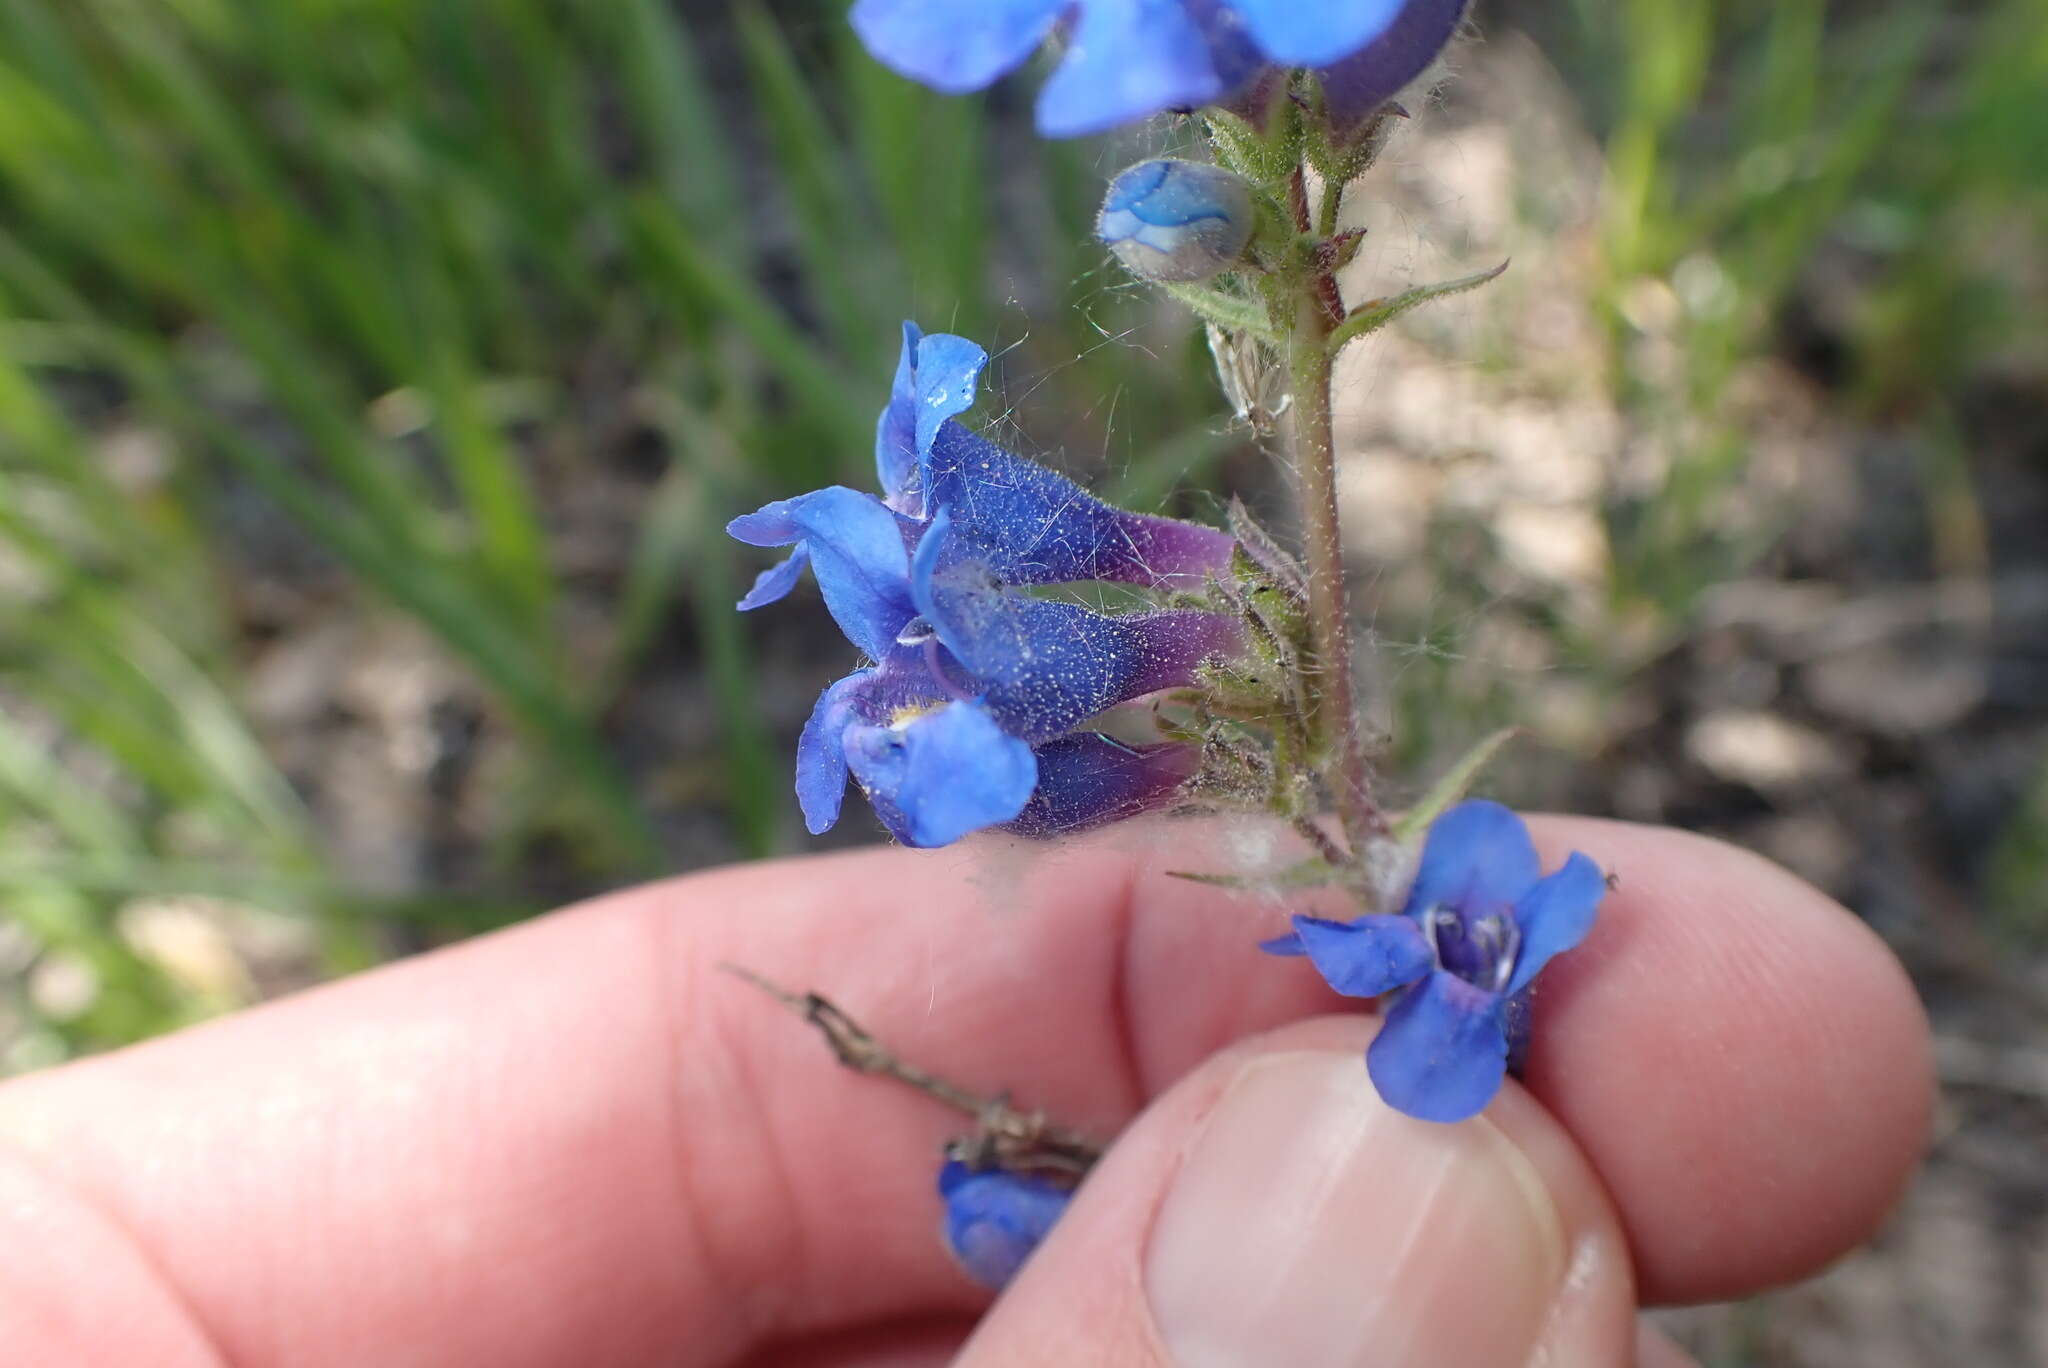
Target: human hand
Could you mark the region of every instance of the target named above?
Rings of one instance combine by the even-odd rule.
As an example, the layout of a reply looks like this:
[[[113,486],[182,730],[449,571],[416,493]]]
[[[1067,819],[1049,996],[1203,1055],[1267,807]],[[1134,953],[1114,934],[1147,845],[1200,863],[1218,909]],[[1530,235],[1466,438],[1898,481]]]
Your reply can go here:
[[[881,850],[731,868],[641,888],[178,1035],[0,1087],[0,1361],[42,1364],[923,1364],[1115,1364],[1524,1363],[1628,1363],[1637,1302],[1731,1297],[1806,1275],[1869,1233],[1918,1158],[1931,1098],[1925,1022],[1900,969],[1872,934],[1811,888],[1741,851],[1672,832],[1575,819],[1531,822],[1547,865],[1580,848],[1621,877],[1587,943],[1546,971],[1526,1089],[1511,1084],[1480,1119],[1450,1128],[1396,1116],[1377,1104],[1360,1058],[1370,1019],[1314,1017],[1339,1005],[1315,977],[1254,950],[1283,920],[1274,910],[1163,874],[1196,863],[1189,827],[1138,823],[1052,848],[989,840],[935,853]],[[919,1065],[1119,1139],[994,1310],[938,1245],[937,1148],[960,1118],[830,1066],[814,1038],[714,967],[725,960],[828,993]]]

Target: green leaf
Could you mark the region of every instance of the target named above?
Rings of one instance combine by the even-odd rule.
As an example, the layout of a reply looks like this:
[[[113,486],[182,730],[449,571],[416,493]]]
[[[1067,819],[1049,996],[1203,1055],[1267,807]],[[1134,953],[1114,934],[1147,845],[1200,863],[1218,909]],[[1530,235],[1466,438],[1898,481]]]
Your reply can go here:
[[[1462,799],[1486,766],[1505,745],[1518,734],[1520,728],[1508,727],[1494,732],[1466,752],[1447,773],[1434,784],[1415,805],[1394,822],[1391,833],[1404,845],[1418,844],[1429,828],[1442,813]]]
[[[1352,341],[1386,325],[1407,312],[1423,304],[1480,287],[1499,277],[1510,264],[1505,260],[1495,268],[1447,281],[1416,287],[1397,295],[1366,301],[1352,307],[1330,338],[1330,344],[1333,354]]]
[[[1169,877],[1210,886],[1243,891],[1276,891],[1325,886],[1345,882],[1353,876],[1315,857],[1270,873],[1251,875],[1230,875],[1174,870],[1165,871]]]
[[[1260,301],[1214,288],[1177,282],[1158,282],[1158,288],[1195,311],[1204,320],[1231,331],[1247,333],[1264,340],[1277,343],[1280,339],[1273,328],[1265,305]]]

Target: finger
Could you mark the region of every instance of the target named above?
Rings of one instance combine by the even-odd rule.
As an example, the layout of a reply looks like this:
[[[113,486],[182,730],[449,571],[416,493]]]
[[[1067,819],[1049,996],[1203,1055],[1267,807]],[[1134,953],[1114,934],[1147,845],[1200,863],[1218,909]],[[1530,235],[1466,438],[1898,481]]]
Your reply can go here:
[[[1618,1368],[1632,1361],[1635,1304],[1628,1255],[1616,1216],[1592,1171],[1560,1126],[1512,1084],[1484,1115],[1451,1127],[1413,1120],[1384,1105],[1358,1063],[1374,1023],[1352,1017],[1300,1024],[1229,1050],[1207,1062],[1136,1119],[988,1315],[958,1362],[965,1368],[1051,1363],[1129,1365],[1283,1363],[1300,1368],[1391,1363],[1516,1367],[1539,1362]]]
[[[990,842],[929,856],[883,851],[721,872],[651,887],[166,1041],[0,1091],[0,1126],[132,1229],[232,1358],[365,1361],[401,1342],[414,1351],[505,1362],[626,1361],[685,1343],[706,1363],[760,1340],[923,1310],[971,1309],[976,1297],[935,1248],[931,1151],[958,1120],[830,1069],[807,1034],[712,966],[728,959],[833,995],[912,1059],[987,1090],[1012,1083],[1059,1114],[1108,1134],[1146,1097],[1231,1038],[1331,1005],[1313,978],[1250,952],[1279,911],[1163,875],[1216,852],[1175,855],[1151,826],[1050,850]],[[1888,1062],[1878,1071],[1858,1053],[1836,1061],[1836,1083],[1883,1129],[1914,1131],[1926,1084],[1906,1067],[1917,1019],[1897,975],[1842,913],[1786,876],[1708,844],[1610,824],[1564,824],[1547,830],[1625,874],[1593,943],[1611,978],[1547,992],[1545,1027],[1579,1044],[1539,1058],[1568,1118],[1633,1174],[1622,1209],[1648,1270],[1671,1296],[1754,1277],[1754,1251],[1709,1243],[1664,1219],[1698,1211],[1699,1194],[1754,1184],[1781,1223],[1817,1216],[1839,1238],[1876,1218],[1870,1196],[1898,1183],[1898,1142],[1858,1143],[1794,1095],[1780,1119],[1782,1150],[1831,1156],[1833,1176],[1786,1193],[1782,1152],[1746,1151],[1741,1173],[1717,1166],[1715,1140],[1750,1125],[1694,1084],[1708,1055],[1724,1079],[1802,1065],[1849,1020]],[[1718,931],[1725,954],[1753,962],[1654,1070],[1640,1067],[1639,1029],[1695,977],[1693,946],[1661,929],[1660,905],[1691,906],[1673,884],[1726,883]],[[1700,1173],[1627,1168],[1680,1133],[1695,1135]],[[1572,1071],[1642,1074],[1647,1090],[1618,1100]],[[1742,1017],[1739,1057],[1718,1048],[1711,1022]],[[1794,967],[1815,992],[1784,1000]],[[450,1287],[476,1314],[446,1315]]]
[[[234,1362],[361,1363],[405,1357],[499,1363],[726,1361],[761,1343],[920,1312],[973,1311],[985,1299],[939,1251],[932,1183],[940,1138],[967,1128],[963,1117],[835,1069],[809,1030],[716,966],[736,960],[795,985],[829,988],[914,1058],[989,1091],[1016,1081],[1107,1136],[1139,1099],[1122,1045],[1119,969],[1138,861],[1129,848],[1098,844],[1062,850],[992,846],[926,858],[890,850],[721,871],[616,897],[136,1049],[0,1089],[0,1132],[129,1232],[224,1356]],[[1287,976],[1249,975],[1219,996],[1246,1019],[1284,1020],[1315,994]],[[1226,906],[1234,958],[1253,968],[1253,910]],[[1206,1008],[1161,1018],[1222,1020]]]
[[[1565,825],[1568,843],[1595,854],[1620,882],[1586,943],[1556,961],[1540,982],[1527,1084],[1576,1136],[1623,1212],[1645,1297],[1654,1302],[1720,1300],[1807,1276],[1864,1239],[1896,1200],[1926,1144],[1934,1094],[1926,1016],[1896,959],[1873,933],[1822,894],[1754,855],[1706,838],[1615,823],[1576,821]],[[1543,825],[1549,859],[1562,858],[1557,826]]]
[[[220,1360],[143,1253],[107,1215],[52,1182],[32,1164],[12,1154],[0,1153],[0,1298],[0,1362],[94,1368],[140,1362],[172,1368],[218,1368]],[[117,1352],[123,1343],[147,1347],[144,1359],[131,1358]]]

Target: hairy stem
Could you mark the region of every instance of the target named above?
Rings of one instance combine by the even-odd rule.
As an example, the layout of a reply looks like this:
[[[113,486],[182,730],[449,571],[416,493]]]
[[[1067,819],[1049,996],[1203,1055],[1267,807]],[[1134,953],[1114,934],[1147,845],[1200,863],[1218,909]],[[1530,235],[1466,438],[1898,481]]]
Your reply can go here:
[[[1373,801],[1352,681],[1349,623],[1338,516],[1332,410],[1333,323],[1325,303],[1327,272],[1315,271],[1302,283],[1289,350],[1293,455],[1298,477],[1302,529],[1308,569],[1309,613],[1317,659],[1316,730],[1334,754],[1333,786],[1340,821],[1354,859],[1360,858],[1369,837],[1384,833],[1386,821]]]

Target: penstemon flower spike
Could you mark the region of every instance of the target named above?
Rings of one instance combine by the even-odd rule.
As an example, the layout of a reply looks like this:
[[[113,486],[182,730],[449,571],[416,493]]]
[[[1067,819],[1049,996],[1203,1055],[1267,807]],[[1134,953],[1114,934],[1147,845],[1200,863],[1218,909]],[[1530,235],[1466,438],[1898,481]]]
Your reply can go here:
[[[1532,985],[1545,963],[1586,936],[1607,883],[1583,854],[1544,876],[1520,819],[1492,802],[1459,800],[1507,734],[1479,745],[1406,815],[1381,806],[1357,699],[1338,513],[1332,388],[1339,353],[1413,309],[1490,282],[1507,267],[1349,301],[1338,277],[1358,257],[1363,231],[1343,226],[1346,201],[1437,81],[1467,0],[854,0],[853,27],[884,64],[944,91],[981,90],[1050,44],[1061,57],[1037,99],[1038,128],[1051,137],[1092,133],[1157,114],[1189,115],[1210,156],[1142,160],[1108,183],[1096,236],[1135,278],[1183,302],[1202,319],[1226,399],[1258,437],[1282,440],[1297,496],[1298,558],[1232,501],[1228,532],[1109,507],[1053,471],[1012,455],[965,425],[988,356],[970,340],[905,328],[895,380],[876,427],[877,494],[835,487],[778,501],[730,524],[740,541],[793,548],[740,602],[748,610],[784,598],[810,570],[833,617],[867,662],[825,689],[798,745],[797,797],[813,833],[836,823],[849,777],[898,841],[931,847],[992,827],[1040,837],[1168,806],[1265,814],[1297,838],[1306,855],[1276,870],[1183,873],[1226,888],[1338,888],[1357,906],[1350,920],[1302,917],[1266,951],[1306,957],[1337,991],[1391,1004],[1366,1064],[1383,1097],[1414,1117],[1454,1123],[1484,1108],[1527,1046]],[[951,1248],[986,1281],[1002,1281],[1065,1204],[1060,1185],[962,1154],[942,1179]],[[1141,606],[1112,613],[1053,596],[1053,585],[1126,585]]]

